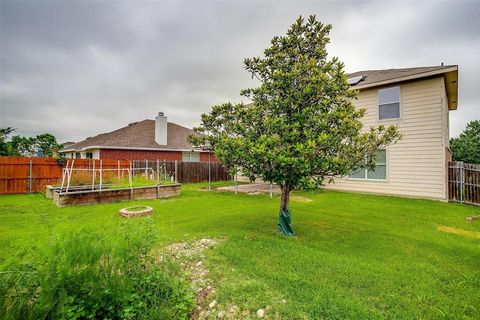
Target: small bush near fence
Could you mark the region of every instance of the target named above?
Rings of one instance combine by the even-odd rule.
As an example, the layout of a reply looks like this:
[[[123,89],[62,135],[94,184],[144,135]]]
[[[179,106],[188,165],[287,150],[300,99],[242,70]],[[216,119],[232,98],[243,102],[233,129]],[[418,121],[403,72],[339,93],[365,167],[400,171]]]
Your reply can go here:
[[[74,159],[73,168],[84,169],[104,169],[102,176],[104,184],[121,181],[129,174],[124,170],[133,169],[144,168],[148,168],[153,176],[163,181],[168,177],[181,183],[194,183],[201,182],[212,181],[223,181],[232,179],[227,170],[219,162],[189,162],[154,160],[136,161],[122,160],[106,160]],[[5,157],[0,157],[0,194],[11,194],[22,193],[43,192],[46,185],[61,185],[62,171],[66,166],[72,167],[72,160],[62,166],[58,164],[57,159],[47,158]],[[92,171],[76,171],[72,178],[71,185],[80,184],[92,184]],[[101,176],[97,173],[93,184],[98,184]]]
[[[0,272],[0,318],[7,319],[188,319],[194,305],[194,295],[186,280],[182,278],[174,265],[164,258],[160,263],[150,253],[155,240],[151,221],[146,217],[144,223],[137,225],[132,231],[133,222],[125,222],[121,229],[123,233],[122,241],[115,241],[84,230],[77,234],[56,241],[47,255],[40,257],[29,263],[11,265],[4,271]]]

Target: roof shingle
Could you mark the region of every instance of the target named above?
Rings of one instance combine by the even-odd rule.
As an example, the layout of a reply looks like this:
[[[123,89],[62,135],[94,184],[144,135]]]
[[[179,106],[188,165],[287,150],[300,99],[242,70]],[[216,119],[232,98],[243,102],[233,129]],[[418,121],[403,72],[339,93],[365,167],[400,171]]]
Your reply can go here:
[[[370,70],[359,71],[348,74],[349,79],[350,78],[363,75],[367,77],[353,86],[354,87],[367,87],[374,86],[378,83],[390,80],[395,80],[411,76],[422,77],[422,74],[427,75],[433,72],[440,72],[457,66],[451,65],[445,66],[418,67],[412,68],[392,69]]]
[[[127,126],[108,133],[103,133],[93,137],[84,140],[69,146],[63,150],[69,150],[73,149],[78,150],[85,149],[91,147],[112,147],[133,148],[131,149],[141,148],[178,149],[191,149],[192,147],[187,140],[188,135],[193,134],[194,131],[185,127],[169,122],[167,124],[167,145],[161,145],[155,142],[155,121],[147,119],[142,121],[130,124]]]

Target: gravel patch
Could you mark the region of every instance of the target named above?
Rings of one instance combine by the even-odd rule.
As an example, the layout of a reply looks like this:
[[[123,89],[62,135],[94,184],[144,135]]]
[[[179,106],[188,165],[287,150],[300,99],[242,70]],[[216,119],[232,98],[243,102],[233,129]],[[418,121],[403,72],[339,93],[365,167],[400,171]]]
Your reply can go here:
[[[211,280],[208,276],[210,272],[206,266],[204,251],[209,249],[223,240],[219,239],[213,239],[205,238],[198,240],[178,243],[174,243],[166,247],[166,254],[179,263],[181,270],[185,273],[196,296],[196,306],[191,315],[190,319],[195,320],[218,319],[252,319],[259,318],[268,319],[267,311],[271,308],[269,307],[262,309],[242,310],[236,305],[222,305],[216,297],[216,291]]]

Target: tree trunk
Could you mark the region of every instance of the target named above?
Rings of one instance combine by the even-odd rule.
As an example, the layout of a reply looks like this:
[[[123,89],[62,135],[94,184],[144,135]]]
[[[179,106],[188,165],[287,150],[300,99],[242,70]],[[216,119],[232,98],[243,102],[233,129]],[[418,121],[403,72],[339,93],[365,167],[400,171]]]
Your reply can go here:
[[[282,192],[281,196],[281,200],[279,216],[277,227],[285,236],[292,236],[295,234],[293,229],[291,225],[291,217],[289,209],[289,197],[291,189],[291,185],[288,183],[283,184],[281,187]]]
[[[289,199],[290,191],[291,191],[289,183],[287,183],[283,185],[281,189],[282,193],[281,194],[281,200],[280,209],[284,211],[289,211]]]

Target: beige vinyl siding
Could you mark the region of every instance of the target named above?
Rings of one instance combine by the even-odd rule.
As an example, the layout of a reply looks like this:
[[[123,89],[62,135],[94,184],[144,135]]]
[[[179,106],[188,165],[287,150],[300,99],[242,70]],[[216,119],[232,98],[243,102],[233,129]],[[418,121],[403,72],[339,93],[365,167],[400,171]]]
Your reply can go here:
[[[366,130],[371,126],[398,124],[400,130],[404,135],[398,143],[387,148],[387,179],[383,181],[362,180],[349,178],[335,178],[335,184],[329,184],[326,188],[359,192],[374,193],[426,198],[445,199],[445,138],[448,133],[448,115],[443,77],[400,84],[400,119],[390,120],[379,120],[378,109],[378,88],[361,90],[356,105],[367,109],[363,122]]]
[[[446,200],[448,197],[448,190],[447,186],[448,180],[448,164],[450,153],[450,148],[449,141],[450,137],[449,128],[449,113],[450,111],[448,107],[448,99],[445,84],[445,79],[442,78],[441,88],[442,98],[442,107],[441,111],[442,115],[442,141],[444,146],[443,151],[444,149],[444,169],[445,169],[443,174],[444,178],[444,193]]]
[[[449,148],[449,117],[448,100],[444,83],[442,83],[442,105],[441,103],[442,109],[441,108],[442,116],[442,132],[444,145]]]

